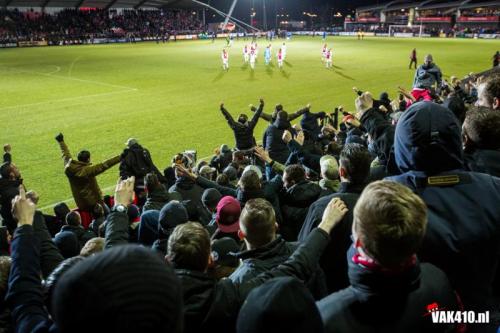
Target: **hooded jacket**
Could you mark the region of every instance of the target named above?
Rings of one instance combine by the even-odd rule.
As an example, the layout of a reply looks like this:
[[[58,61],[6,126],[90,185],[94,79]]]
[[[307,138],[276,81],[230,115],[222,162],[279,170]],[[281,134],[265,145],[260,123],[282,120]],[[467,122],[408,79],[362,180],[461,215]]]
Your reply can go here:
[[[263,136],[263,146],[269,153],[270,158],[282,164],[285,164],[289,156],[290,152],[285,142],[283,142],[282,137],[285,130],[290,130],[291,128],[290,122],[288,120],[276,119],[266,130]]]
[[[71,154],[65,142],[59,142],[65,167],[65,173],[68,178],[73,196],[77,205],[80,210],[89,211],[93,209],[95,204],[102,201],[102,193],[96,180],[96,176],[104,172],[120,162],[120,157],[119,155],[100,163],[94,165],[90,163],[80,161],[73,159]]]
[[[143,212],[150,210],[161,210],[163,206],[169,202],[170,200],[170,196],[168,192],[163,185],[159,185],[156,189],[152,191],[147,193],[146,200],[146,201],[142,209]]]
[[[309,208],[320,196],[322,193],[322,189],[318,184],[304,180],[281,192],[280,197],[281,210],[283,221],[280,227],[280,233],[287,241],[296,241],[305,219]]]
[[[152,172],[156,174],[161,181],[163,181],[164,177],[154,164],[149,151],[137,143],[136,143],[125,149],[121,156],[121,160],[119,168],[121,178],[125,179],[132,176],[136,177],[135,187],[142,186],[144,185],[144,178],[147,174]]]
[[[415,73],[413,88],[428,89],[432,87],[436,83],[441,86],[442,78],[442,74],[440,68],[433,63],[429,65],[423,64],[418,67]]]
[[[4,226],[5,224],[12,235],[17,226],[17,222],[14,219],[11,212],[12,208],[12,201],[15,196],[19,194],[19,187],[22,183],[21,179],[17,180],[13,180],[1,177],[0,180],[0,213],[4,221]]]
[[[488,175],[463,171],[461,134],[460,127],[453,113],[446,108],[431,102],[419,102],[411,106],[403,115],[397,125],[394,148],[396,163],[402,174],[387,179],[404,184],[421,196],[428,208],[428,222],[426,234],[419,255],[420,260],[430,262],[444,271],[463,300],[466,309],[485,310],[492,309],[490,304],[491,298],[492,281],[496,270],[500,248],[500,179]]]
[[[430,264],[422,264],[418,262],[398,272],[384,271],[383,269],[369,268],[353,261],[356,251],[351,247],[347,256],[350,286],[323,299],[317,303],[325,328],[325,332],[347,333],[354,332],[364,333],[381,332],[407,332],[411,333],[430,332],[454,332],[454,324],[434,324],[428,310],[435,302],[440,310],[460,310],[455,294],[445,274],[438,268]]]

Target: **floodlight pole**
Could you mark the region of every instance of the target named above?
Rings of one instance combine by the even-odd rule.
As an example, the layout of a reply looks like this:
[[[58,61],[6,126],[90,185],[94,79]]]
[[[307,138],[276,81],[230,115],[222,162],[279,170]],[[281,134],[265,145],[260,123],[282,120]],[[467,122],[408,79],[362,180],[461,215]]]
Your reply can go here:
[[[264,30],[267,30],[267,21],[266,4],[266,0],[263,0],[263,26]]]
[[[247,28],[252,29],[250,30],[260,31],[252,26],[251,26],[246,23],[239,20],[233,17],[228,16],[227,14],[207,4],[197,0],[190,0],[193,2],[212,10],[216,13],[220,15],[225,18],[225,17],[229,17],[231,20],[235,21],[237,25],[240,25],[240,27]]]
[[[231,17],[234,10],[235,6],[238,1],[239,0],[233,0],[233,2],[227,15],[222,28],[223,32],[225,30],[230,18]]]

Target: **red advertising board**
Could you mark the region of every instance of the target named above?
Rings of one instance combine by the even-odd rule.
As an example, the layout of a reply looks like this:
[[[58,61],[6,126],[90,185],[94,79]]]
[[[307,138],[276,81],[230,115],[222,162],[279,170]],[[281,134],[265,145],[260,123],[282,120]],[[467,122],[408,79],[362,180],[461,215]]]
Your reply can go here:
[[[479,16],[475,17],[471,16],[462,16],[457,19],[458,22],[498,22],[499,20],[499,16]]]
[[[451,22],[451,17],[419,17],[415,19],[419,22]]]
[[[380,18],[374,17],[360,17],[362,18],[357,18],[357,22],[364,23],[376,23],[380,22]]]

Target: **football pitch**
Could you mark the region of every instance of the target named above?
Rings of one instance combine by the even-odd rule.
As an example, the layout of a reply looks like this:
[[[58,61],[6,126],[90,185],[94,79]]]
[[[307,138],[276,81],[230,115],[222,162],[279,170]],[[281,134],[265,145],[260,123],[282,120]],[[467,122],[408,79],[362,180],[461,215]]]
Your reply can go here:
[[[461,77],[470,72],[479,72],[490,67],[492,54],[500,48],[500,42],[492,40],[366,38],[361,41],[347,37],[329,37],[327,43],[333,50],[333,69],[327,70],[320,59],[323,42],[319,37],[300,37],[287,42],[287,56],[283,70],[277,69],[275,54],[282,40],[273,41],[273,65],[265,67],[263,56],[266,40],[259,40],[259,59],[254,71],[243,64],[242,48],[246,42],[240,39],[229,50],[230,71],[224,72],[221,67],[221,50],[226,44],[224,40],[171,42],[166,44],[146,43],[13,49],[0,50],[0,144],[11,143],[14,161],[20,169],[27,187],[40,194],[39,206],[48,209],[55,203],[69,199],[71,195],[58,146],[53,137],[62,131],[74,157],[80,149],[90,149],[92,162],[97,162],[121,153],[128,138],[134,137],[151,152],[156,165],[162,170],[169,164],[174,154],[189,149],[197,149],[199,158],[207,157],[222,143],[234,145],[233,136],[218,108],[221,100],[235,117],[242,112],[250,114],[248,104],[257,104],[260,97],[266,99],[265,111],[271,112],[275,104],[282,103],[286,111],[295,111],[308,103],[312,103],[312,112],[329,111],[342,104],[348,112],[354,109],[353,85],[378,95],[382,91],[387,91],[392,99],[396,96],[397,85],[411,88],[414,70],[408,70],[409,54],[416,47],[420,64],[426,53],[431,53],[447,79],[452,75]],[[119,175],[116,166],[97,178],[103,191],[109,194]],[[259,141],[267,123],[261,120],[254,134]]]

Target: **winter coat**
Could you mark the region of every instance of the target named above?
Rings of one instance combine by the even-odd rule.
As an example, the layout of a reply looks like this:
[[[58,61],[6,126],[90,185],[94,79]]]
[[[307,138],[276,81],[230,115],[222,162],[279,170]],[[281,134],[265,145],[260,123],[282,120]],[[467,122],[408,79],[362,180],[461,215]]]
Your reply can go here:
[[[243,124],[234,120],[230,113],[226,109],[222,108],[221,111],[228,123],[233,132],[235,138],[236,146],[237,150],[247,150],[253,148],[256,144],[255,139],[253,133],[254,129],[257,124],[259,117],[263,110],[263,105],[261,104],[258,109],[252,117],[251,120]]]
[[[88,211],[92,210],[97,203],[102,202],[102,193],[97,182],[96,177],[97,176],[120,162],[120,155],[116,156],[101,163],[93,165],[92,163],[83,162],[73,159],[71,154],[65,142],[59,142],[65,167],[65,173],[68,178],[73,196],[77,206],[81,210]]]
[[[281,191],[280,196],[280,202],[283,221],[280,227],[280,234],[288,241],[296,241],[305,219],[309,208],[320,196],[322,192],[321,188],[318,184],[304,180],[285,190]]]
[[[275,277],[288,276],[293,276],[303,280],[308,280],[316,270],[317,259],[328,241],[328,236],[321,230],[317,229],[310,236],[305,243],[296,250],[289,259],[277,267],[246,282],[240,283],[234,283],[229,279],[216,280],[210,277],[205,273],[181,269],[177,269],[176,273],[182,283],[184,294],[184,332],[188,333],[195,332],[235,332],[236,319],[240,308],[249,292],[254,288]]]
[[[205,189],[201,187],[193,181],[189,179],[184,177],[179,177],[174,185],[169,188],[169,193],[178,192],[182,197],[183,201],[191,201],[191,204],[198,213],[198,218],[201,223],[205,225],[209,223],[211,216],[209,212],[205,209],[201,200],[204,190]]]
[[[0,213],[3,219],[3,223],[8,229],[12,235],[17,226],[17,222],[14,219],[12,215],[12,201],[19,193],[19,187],[22,183],[22,179],[16,180],[12,180],[8,179],[0,178]]]
[[[465,163],[465,167],[467,170],[481,173],[485,173],[496,177],[500,177],[500,150],[478,149],[471,153],[466,153],[464,157]]]
[[[331,231],[330,236],[332,240],[325,250],[320,260],[320,266],[323,270],[326,276],[327,286],[330,293],[340,290],[349,286],[347,270],[346,253],[352,242],[351,238],[354,207],[364,188],[364,184],[354,184],[342,182],[338,193],[327,196],[321,198],[311,205],[309,209],[303,225],[298,236],[298,240],[302,242],[306,239],[309,233],[321,223],[323,214],[327,206],[333,198],[339,198],[344,201],[348,209],[347,213],[339,224]]]
[[[84,229],[80,226],[64,225],[61,229],[60,233],[61,232],[67,231],[71,232],[75,234],[78,240],[80,250],[85,245],[87,241],[97,236],[93,231]]]
[[[407,332],[411,333],[430,332],[455,332],[455,324],[434,324],[429,311],[435,303],[439,310],[455,311],[460,310],[455,294],[445,274],[439,269],[433,265],[416,263],[398,272],[390,272],[374,268],[370,268],[354,262],[352,258],[356,252],[352,247],[348,254],[349,275],[350,287],[332,294],[317,303],[323,321],[325,325],[325,332],[347,333],[354,332],[364,333],[385,332]]]
[[[300,243],[285,241],[282,237],[278,236],[275,240],[259,248],[245,251],[235,254],[241,261],[240,265],[229,277],[234,283],[243,283],[251,280],[260,274],[271,270],[286,261],[298,247]],[[320,299],[327,295],[326,282],[322,271],[317,271],[307,284],[309,289],[316,299]]]
[[[285,142],[283,142],[282,137],[285,130],[291,130],[290,124],[288,121],[282,120],[277,119],[274,123],[267,128],[263,136],[263,146],[269,153],[270,158],[282,164],[285,164],[289,156],[290,152]]]
[[[446,108],[431,102],[421,102],[412,105],[403,115],[397,125],[394,150],[397,165],[402,174],[387,179],[404,184],[421,196],[428,208],[428,221],[426,233],[419,255],[420,259],[434,264],[445,272],[463,300],[465,309],[478,310],[491,310],[491,282],[495,274],[500,252],[500,179],[485,174],[464,171],[463,166],[461,134],[460,126],[452,112]]]
[[[146,200],[146,201],[142,209],[143,212],[150,210],[161,210],[161,209],[164,205],[170,201],[170,196],[168,192],[164,187],[165,186],[161,185],[153,191],[147,193]]]
[[[133,176],[135,177],[135,188],[144,186],[144,177],[149,173],[155,173],[161,181],[164,178],[160,171],[156,167],[153,162],[149,151],[137,143],[127,148],[126,148],[122,154],[119,168],[120,176],[123,179]]]
[[[429,66],[423,64],[417,68],[414,78],[413,88],[429,89],[429,88],[433,87],[435,83],[441,86],[442,78],[442,74],[440,69],[437,65],[433,64]]]

